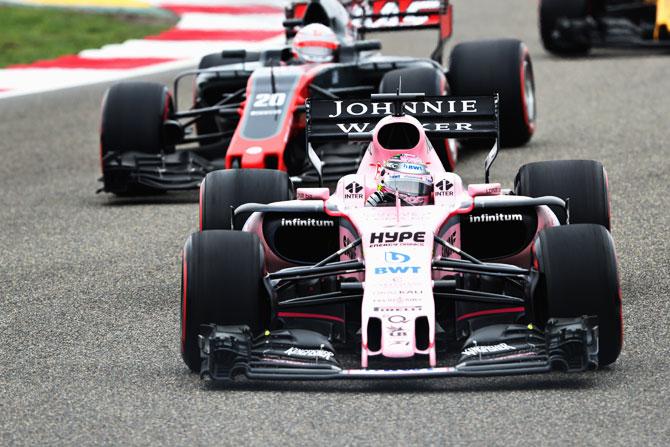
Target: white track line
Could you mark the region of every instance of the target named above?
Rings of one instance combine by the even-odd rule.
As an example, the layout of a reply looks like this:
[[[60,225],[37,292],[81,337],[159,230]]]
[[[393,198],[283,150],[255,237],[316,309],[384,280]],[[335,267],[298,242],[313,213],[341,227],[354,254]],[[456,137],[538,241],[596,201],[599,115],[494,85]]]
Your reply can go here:
[[[263,14],[233,15],[225,14],[188,13],[183,15],[176,28],[180,29],[199,30],[258,30],[271,31],[275,30],[281,32],[283,29],[282,23],[284,17],[279,15]]]
[[[161,58],[198,59],[205,55],[225,49],[239,49],[258,50],[269,47],[281,45],[284,41],[283,36],[258,42],[238,41],[188,41],[132,40],[119,44],[106,45],[100,49],[81,51],[80,56],[88,58],[121,58],[126,57],[130,54],[137,58],[154,57]]]

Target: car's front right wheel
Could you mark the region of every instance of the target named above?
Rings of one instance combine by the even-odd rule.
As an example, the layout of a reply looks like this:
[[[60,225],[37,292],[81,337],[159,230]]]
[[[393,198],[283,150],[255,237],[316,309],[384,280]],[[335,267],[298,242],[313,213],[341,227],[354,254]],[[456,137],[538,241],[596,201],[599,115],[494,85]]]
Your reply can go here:
[[[534,244],[533,249],[539,276],[533,295],[534,320],[541,325],[551,318],[563,318],[587,316],[597,316],[599,336],[599,366],[607,366],[617,359],[621,351],[623,340],[623,328],[622,305],[615,251],[610,233],[602,225],[586,224],[579,224],[548,228],[540,232]]]

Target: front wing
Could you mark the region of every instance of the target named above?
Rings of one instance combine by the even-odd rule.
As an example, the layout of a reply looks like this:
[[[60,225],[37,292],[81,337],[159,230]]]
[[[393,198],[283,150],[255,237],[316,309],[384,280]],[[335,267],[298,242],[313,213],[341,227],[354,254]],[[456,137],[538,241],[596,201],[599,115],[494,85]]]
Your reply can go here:
[[[555,371],[578,372],[595,369],[598,365],[598,330],[592,318],[581,317],[570,319],[550,319],[543,332],[529,325],[524,331],[516,329],[515,342],[507,336],[504,342],[481,345],[474,344],[464,350],[456,364],[428,368],[416,367],[393,369],[359,369],[343,367],[337,359],[334,350],[326,338],[320,334],[304,330],[285,330],[267,333],[254,340],[247,326],[228,326],[204,325],[200,340],[202,363],[201,376],[216,381],[228,381],[240,376],[256,380],[322,380],[345,379],[425,378],[465,376],[469,377],[532,374]]]

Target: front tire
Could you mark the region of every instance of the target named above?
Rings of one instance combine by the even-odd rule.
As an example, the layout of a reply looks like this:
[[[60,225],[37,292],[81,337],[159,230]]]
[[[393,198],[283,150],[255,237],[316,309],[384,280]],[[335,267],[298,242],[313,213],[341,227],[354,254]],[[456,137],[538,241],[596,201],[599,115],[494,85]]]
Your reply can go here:
[[[531,197],[555,196],[565,200],[569,199],[570,223],[588,223],[599,224],[610,230],[610,208],[607,175],[603,166],[600,162],[589,160],[557,160],[537,162],[524,165],[519,169],[515,179],[515,191],[517,195]],[[551,207],[561,224],[565,224],[567,217],[563,208],[557,207]]]
[[[103,99],[100,132],[100,149],[101,167],[103,175],[104,190],[120,194],[129,194],[151,192],[150,188],[131,183],[128,178],[117,178],[110,172],[106,171],[104,158],[113,152],[120,154],[128,152],[137,152],[147,154],[157,154],[174,152],[174,146],[166,144],[163,134],[163,124],[173,112],[173,105],[171,96],[167,87],[161,84],[145,82],[124,82],[115,85],[108,89]]]
[[[257,235],[249,233],[226,231],[206,231],[191,234],[184,247],[182,263],[181,314],[181,348],[182,358],[191,371],[200,373],[201,361],[198,340],[201,324],[248,325],[253,333],[266,329],[269,322],[269,302],[263,283],[263,254]]]
[[[281,171],[260,169],[232,169],[215,171],[207,174],[200,187],[200,227],[201,231],[218,229],[222,230],[241,229],[248,218],[250,213],[243,213],[235,216],[231,225],[231,210],[245,203],[258,203],[265,204],[289,200],[292,194],[292,185],[287,173]]]
[[[614,362],[619,356],[623,341],[623,324],[620,292],[615,251],[610,234],[602,225],[581,224],[548,228],[540,232],[534,246],[540,277],[534,293],[534,308],[537,321],[543,323],[552,318],[579,317],[585,315],[598,317],[599,337],[599,366],[605,366]]]
[[[523,42],[513,39],[501,39],[460,43],[452,51],[449,64],[449,84],[454,95],[461,96],[493,95],[499,92],[500,98],[500,120],[501,146],[508,147],[524,146],[531,138],[536,128],[536,100],[532,62],[526,46]]]

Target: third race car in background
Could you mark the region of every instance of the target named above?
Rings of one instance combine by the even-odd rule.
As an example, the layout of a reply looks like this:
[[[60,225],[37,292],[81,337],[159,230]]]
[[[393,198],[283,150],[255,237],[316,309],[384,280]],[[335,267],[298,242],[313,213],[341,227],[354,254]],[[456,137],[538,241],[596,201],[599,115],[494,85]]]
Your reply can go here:
[[[550,52],[561,55],[572,55],[587,54],[592,47],[612,47],[658,49],[670,51],[670,0],[541,0],[539,11],[540,34],[545,48]]]
[[[197,70],[184,73],[175,78],[173,93],[176,101],[180,81],[187,77],[193,77],[193,106],[181,111],[166,85],[126,81],[110,88],[103,99],[101,131],[102,190],[120,195],[197,188],[207,172],[229,168],[265,168],[286,171],[294,181],[309,184],[319,180],[330,182],[356,170],[365,147],[357,143],[315,143],[314,148],[325,163],[319,179],[306,158],[305,121],[305,100],[309,98],[343,100],[379,92],[413,91],[433,95],[500,95],[501,144],[505,146],[523,145],[530,140],[535,128],[535,99],[532,63],[525,45],[518,40],[504,39],[459,43],[451,52],[448,69],[440,65],[444,42],[451,36],[452,8],[448,1],[358,1],[314,0],[296,2],[287,8],[286,32],[289,42],[297,31],[317,26],[328,27],[336,40],[331,60],[309,61],[296,56],[295,40],[283,47],[256,52],[237,50],[214,53],[204,57]],[[380,42],[362,40],[366,32],[437,29],[436,46],[431,59],[380,55]],[[431,141],[444,167],[453,171],[457,157],[457,141],[445,138]],[[342,123],[352,132],[365,130],[348,123]]]

